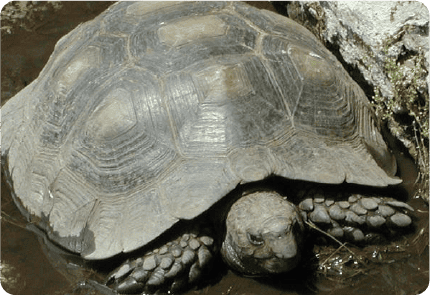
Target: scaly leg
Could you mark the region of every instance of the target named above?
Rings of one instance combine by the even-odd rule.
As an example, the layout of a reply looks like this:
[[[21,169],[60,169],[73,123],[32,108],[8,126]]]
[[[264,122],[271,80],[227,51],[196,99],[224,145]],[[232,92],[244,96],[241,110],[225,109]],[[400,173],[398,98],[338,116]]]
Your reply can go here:
[[[388,197],[383,197],[365,196],[358,194],[354,194],[343,200],[339,200],[339,197],[324,197],[324,193],[308,192],[299,207],[305,220],[310,220],[336,238],[341,240],[359,243],[371,243],[374,237],[380,235],[387,238],[391,237],[396,233],[410,227],[412,223],[411,212],[413,208],[407,204]]]
[[[193,234],[184,234],[175,240],[167,243],[161,247],[154,250],[135,260],[128,260],[109,275],[107,281],[107,285],[121,294],[133,294],[147,292],[151,293],[160,292],[176,291],[193,284],[201,276],[202,272],[208,265],[212,258],[214,250],[214,239],[208,236],[199,236]]]

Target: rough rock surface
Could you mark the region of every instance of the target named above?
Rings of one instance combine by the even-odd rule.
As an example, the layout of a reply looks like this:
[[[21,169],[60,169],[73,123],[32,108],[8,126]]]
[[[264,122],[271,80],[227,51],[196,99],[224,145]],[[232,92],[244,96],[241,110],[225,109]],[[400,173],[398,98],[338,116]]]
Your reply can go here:
[[[388,1],[382,2],[348,1],[318,2],[298,1],[287,6],[289,17],[304,25],[314,33],[326,44],[337,48],[343,60],[348,64],[359,69],[365,79],[379,88],[383,97],[393,97],[393,86],[386,75],[383,64],[386,56],[393,57],[398,57],[410,50],[424,55],[428,63],[429,58],[428,31],[429,13],[426,7],[421,2],[402,2]]]

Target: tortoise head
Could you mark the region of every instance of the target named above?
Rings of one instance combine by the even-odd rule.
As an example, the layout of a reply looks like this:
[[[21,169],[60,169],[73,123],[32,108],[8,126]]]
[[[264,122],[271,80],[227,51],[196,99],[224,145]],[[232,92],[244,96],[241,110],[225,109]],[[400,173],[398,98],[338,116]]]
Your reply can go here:
[[[221,250],[223,258],[233,269],[245,275],[254,276],[262,276],[289,271],[297,265],[300,259],[300,252],[303,239],[304,225],[300,214],[295,205],[283,199],[278,193],[262,191],[245,195],[235,202],[228,213],[226,221],[226,233]]]

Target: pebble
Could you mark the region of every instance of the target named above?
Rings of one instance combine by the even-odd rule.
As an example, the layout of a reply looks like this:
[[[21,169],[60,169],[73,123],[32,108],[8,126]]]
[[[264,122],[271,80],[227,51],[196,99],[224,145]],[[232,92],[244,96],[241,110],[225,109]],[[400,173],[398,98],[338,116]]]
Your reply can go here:
[[[346,215],[343,209],[342,209],[336,204],[332,206],[331,206],[329,210],[329,216],[335,220],[341,220],[345,219]]]
[[[299,204],[299,208],[302,210],[307,211],[312,211],[314,208],[313,204],[313,200],[310,198],[308,198],[304,200]]]
[[[387,221],[381,216],[376,215],[374,216],[369,216],[367,219],[368,226],[369,225],[373,227],[379,227],[385,223]]]
[[[356,203],[352,205],[350,209],[351,210],[359,215],[363,215],[367,213],[367,210],[360,205],[359,203]]]
[[[390,218],[392,222],[396,225],[400,227],[404,227],[410,225],[412,221],[410,217],[405,214],[401,213],[397,213],[390,217]]]
[[[378,213],[384,217],[387,217],[393,215],[395,212],[395,210],[389,206],[380,204],[378,207],[377,213]]]
[[[331,219],[326,210],[323,206],[319,205],[317,207],[316,205],[314,211],[310,213],[309,217],[313,222],[320,223],[330,223]]]
[[[368,210],[374,210],[378,207],[378,203],[377,203],[371,198],[362,198],[360,201],[360,203],[363,207],[364,208]]]

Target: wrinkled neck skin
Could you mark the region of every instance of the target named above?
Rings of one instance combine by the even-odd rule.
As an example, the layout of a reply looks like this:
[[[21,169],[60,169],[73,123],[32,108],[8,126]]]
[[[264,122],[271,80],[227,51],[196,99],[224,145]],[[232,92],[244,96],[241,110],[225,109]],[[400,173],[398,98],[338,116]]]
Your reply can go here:
[[[221,248],[221,253],[225,262],[233,269],[246,276],[264,276],[276,273],[286,272],[296,267],[300,260],[303,240],[304,228],[301,216],[295,205],[285,200],[278,193],[267,191],[257,191],[243,196],[234,203],[227,215],[226,222],[226,233]]]

